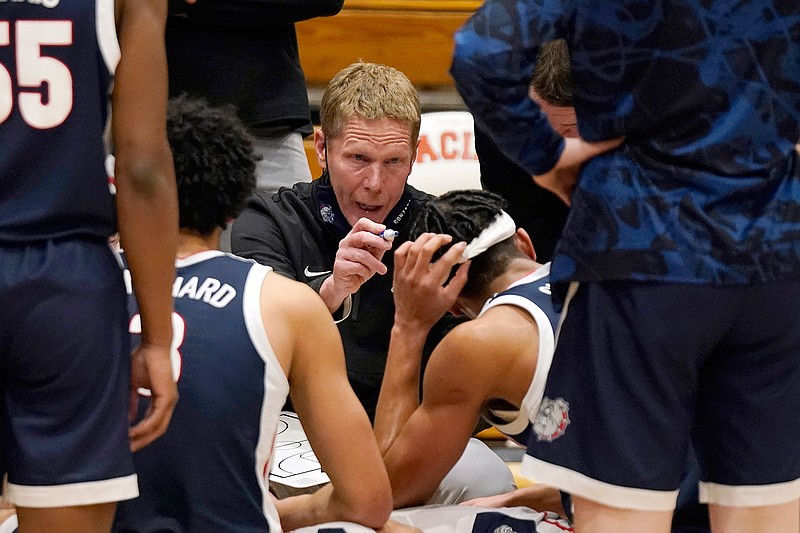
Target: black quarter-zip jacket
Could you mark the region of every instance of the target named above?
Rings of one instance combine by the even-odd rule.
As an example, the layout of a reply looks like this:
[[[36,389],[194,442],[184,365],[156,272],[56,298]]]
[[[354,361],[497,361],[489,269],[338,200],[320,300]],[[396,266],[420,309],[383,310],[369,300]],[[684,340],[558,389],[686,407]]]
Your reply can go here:
[[[272,267],[276,272],[309,285],[318,292],[322,283],[331,273],[339,243],[351,229],[339,209],[327,176],[308,183],[297,183],[291,189],[284,188],[272,195],[258,191],[249,201],[246,208],[233,224],[231,244],[233,253]],[[349,381],[370,418],[373,417],[384,372],[395,309],[391,291],[393,275],[393,250],[408,240],[410,224],[422,204],[433,197],[408,185],[401,199],[383,223],[400,233],[382,259],[389,271],[385,274],[372,276],[352,297],[348,315],[345,306],[334,314],[343,343]],[[430,332],[423,359],[423,366],[435,345],[460,319],[447,314]]]

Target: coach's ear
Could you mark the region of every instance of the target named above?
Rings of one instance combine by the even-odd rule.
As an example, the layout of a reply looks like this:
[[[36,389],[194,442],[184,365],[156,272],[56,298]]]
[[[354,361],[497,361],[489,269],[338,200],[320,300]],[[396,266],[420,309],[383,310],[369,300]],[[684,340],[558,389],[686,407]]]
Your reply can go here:
[[[514,236],[514,242],[518,249],[533,260],[536,261],[536,253],[531,239],[526,230],[520,227],[517,230]]]
[[[323,170],[327,170],[327,147],[325,134],[322,132],[321,128],[314,128],[314,148],[318,163]]]

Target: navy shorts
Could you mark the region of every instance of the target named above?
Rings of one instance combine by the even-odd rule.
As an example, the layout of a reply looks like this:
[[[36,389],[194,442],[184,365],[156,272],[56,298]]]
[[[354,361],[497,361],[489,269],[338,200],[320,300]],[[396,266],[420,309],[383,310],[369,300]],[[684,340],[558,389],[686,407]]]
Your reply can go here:
[[[54,507],[103,503],[136,497],[138,493],[128,438],[128,406],[130,391],[130,339],[127,330],[127,304],[121,269],[108,245],[95,241],[66,240],[20,245],[0,245],[0,300],[3,304],[0,320],[0,473],[8,476],[5,497],[20,507]]]
[[[752,286],[704,286],[632,282],[573,283],[562,316],[555,354],[523,469],[532,478],[611,507],[667,512],[673,508],[690,444],[695,446],[700,467],[700,498],[703,502],[746,507],[784,503],[800,497],[800,285],[800,280]]]

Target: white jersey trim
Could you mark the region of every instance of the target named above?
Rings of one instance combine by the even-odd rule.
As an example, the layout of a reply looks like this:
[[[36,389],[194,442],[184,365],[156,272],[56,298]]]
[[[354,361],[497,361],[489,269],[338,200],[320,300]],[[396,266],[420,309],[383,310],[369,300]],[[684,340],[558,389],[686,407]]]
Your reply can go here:
[[[530,414],[524,406],[524,400],[523,405],[517,411],[498,409],[484,408],[481,413],[483,417],[487,422],[492,424],[496,429],[522,446],[527,444],[523,442],[517,442],[516,436],[518,436],[530,425]]]
[[[341,318],[333,320],[337,324],[342,322],[350,316],[352,308],[352,295],[347,295],[342,304],[343,310]]]
[[[121,51],[116,30],[115,0],[96,0],[95,6],[96,20],[96,29],[98,45],[102,56],[110,74],[114,74],[121,57]]]
[[[569,284],[559,319],[559,323],[555,335],[555,341],[557,345],[558,339],[560,334],[562,325],[564,322],[568,313],[569,306],[579,287],[581,283],[574,281]]]
[[[8,482],[7,487],[7,500],[19,507],[44,508],[90,505],[127,500],[138,497],[138,483],[136,473],[127,476],[104,480],[74,483],[50,486],[38,486],[18,485]]]
[[[536,368],[533,379],[523,399],[518,417],[513,421],[507,424],[495,425],[498,430],[506,434],[515,435],[522,432],[537,414],[543,397],[547,378],[552,362],[555,346],[555,334],[551,323],[546,313],[529,299],[516,295],[502,295],[488,301],[481,310],[478,316],[490,309],[499,305],[511,305],[521,308],[530,314],[536,323],[539,334],[539,343]],[[537,281],[549,275],[551,263],[547,263],[528,275],[510,285],[507,290],[520,285]]]
[[[229,254],[227,254],[219,250],[205,250],[190,255],[186,257],[176,259],[175,264],[176,268],[181,268],[197,264],[199,263],[213,258],[227,255],[236,259],[242,260],[243,259]]]
[[[17,515],[15,514],[3,521],[0,525],[0,533],[13,533],[17,530],[18,526],[18,522]]]
[[[670,491],[659,491],[646,489],[618,486],[591,478],[583,474],[564,467],[545,462],[526,454],[523,458],[521,473],[530,479],[554,486],[573,495],[585,498],[611,507],[647,511],[673,511],[677,502],[678,490]]]
[[[699,482],[699,501],[703,503],[714,504],[736,507],[752,507],[783,504],[800,498],[800,479],[792,481],[765,485],[749,485],[735,486],[704,482]]]
[[[255,475],[262,493],[262,508],[269,525],[269,531],[281,533],[280,519],[269,494],[268,479],[271,456],[277,429],[279,414],[289,392],[288,380],[270,344],[264,325],[261,309],[261,292],[265,277],[274,269],[254,262],[245,283],[242,300],[245,324],[252,343],[264,362],[265,366],[264,379],[264,394],[260,420],[259,435],[255,450]]]

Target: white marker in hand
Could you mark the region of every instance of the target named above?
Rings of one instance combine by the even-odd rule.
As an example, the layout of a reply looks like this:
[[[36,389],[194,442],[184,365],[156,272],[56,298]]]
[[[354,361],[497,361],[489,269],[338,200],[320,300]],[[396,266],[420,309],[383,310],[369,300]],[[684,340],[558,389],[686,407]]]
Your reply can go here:
[[[378,235],[381,237],[386,241],[391,242],[398,236],[399,236],[399,231],[394,230],[390,229],[387,229],[376,235]]]

